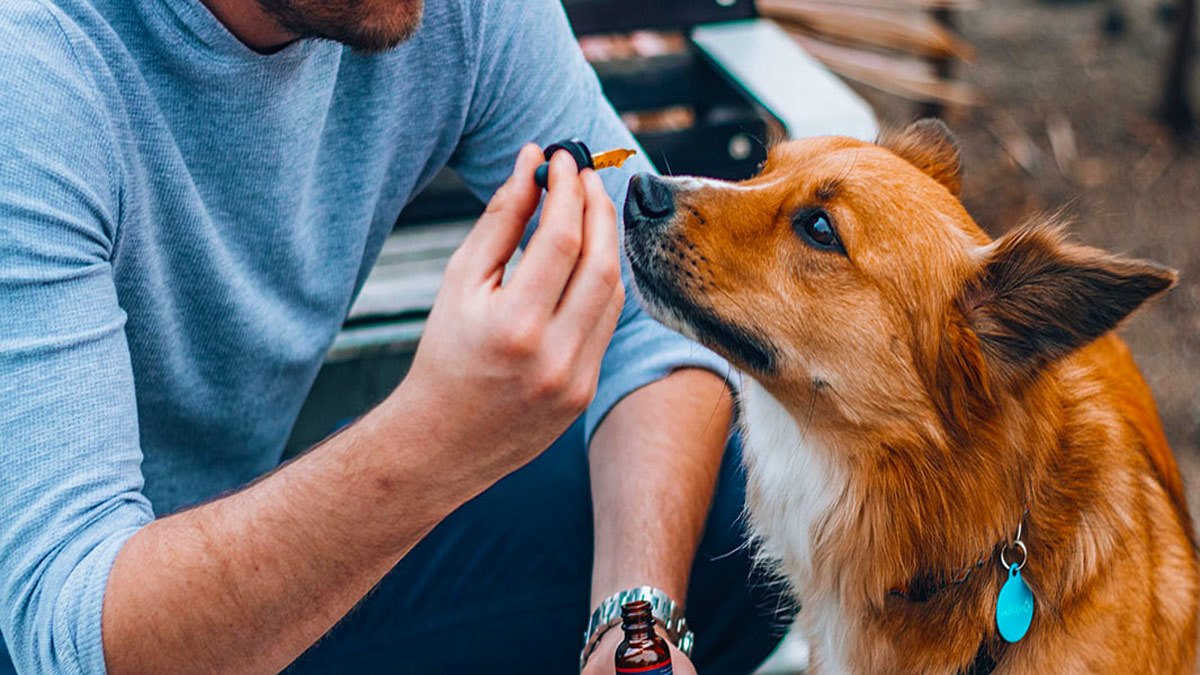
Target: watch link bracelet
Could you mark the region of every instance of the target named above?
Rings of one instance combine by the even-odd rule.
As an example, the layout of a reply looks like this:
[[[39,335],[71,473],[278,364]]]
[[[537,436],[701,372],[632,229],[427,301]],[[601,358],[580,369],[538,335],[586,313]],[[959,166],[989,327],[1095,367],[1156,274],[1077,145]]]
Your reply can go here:
[[[664,628],[669,641],[690,658],[694,637],[692,631],[688,629],[682,606],[661,590],[648,585],[621,591],[605,599],[592,614],[584,638],[584,645],[580,659],[580,669],[582,670],[604,634],[609,630],[621,622],[621,608],[629,602],[644,600],[650,603],[655,621]]]

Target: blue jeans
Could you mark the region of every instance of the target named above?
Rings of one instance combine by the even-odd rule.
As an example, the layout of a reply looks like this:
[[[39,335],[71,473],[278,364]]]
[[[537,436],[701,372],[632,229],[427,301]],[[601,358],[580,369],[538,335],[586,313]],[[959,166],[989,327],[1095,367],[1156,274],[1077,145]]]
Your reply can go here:
[[[531,674],[535,665],[539,674],[577,673],[579,652],[588,616],[593,539],[588,463],[583,444],[582,424],[577,423],[544,454],[453,513],[408,554],[362,603],[288,669],[287,673]],[[777,586],[751,569],[740,518],[744,494],[739,445],[731,441],[725,455],[712,510],[693,567],[686,614],[696,634],[694,662],[702,675],[748,674],[775,648],[785,631],[787,602],[778,596]],[[671,527],[670,514],[664,514],[664,527]]]

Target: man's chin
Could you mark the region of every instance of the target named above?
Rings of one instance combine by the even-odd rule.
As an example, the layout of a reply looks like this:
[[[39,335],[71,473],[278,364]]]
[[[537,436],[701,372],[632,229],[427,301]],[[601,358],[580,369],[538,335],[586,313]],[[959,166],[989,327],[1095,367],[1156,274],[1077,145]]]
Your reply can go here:
[[[352,35],[348,34],[341,39],[331,38],[349,47],[355,52],[365,54],[375,54],[392,50],[414,37],[421,27],[423,3],[420,3],[414,10],[412,15],[403,19],[395,19],[384,25],[365,30],[361,30]]]
[[[258,0],[259,4],[287,30],[301,38],[330,40],[345,45],[357,53],[372,54],[388,51],[411,39],[420,29],[423,16],[424,0],[338,0],[330,2],[323,0]]]
[[[376,54],[392,50],[412,38],[420,30],[423,13],[423,2],[416,2],[407,15],[382,17],[374,21],[367,21],[357,25],[350,26],[336,34],[319,35],[315,36],[336,41],[349,47],[354,52],[364,54]],[[404,13],[395,9],[393,13],[399,15]]]

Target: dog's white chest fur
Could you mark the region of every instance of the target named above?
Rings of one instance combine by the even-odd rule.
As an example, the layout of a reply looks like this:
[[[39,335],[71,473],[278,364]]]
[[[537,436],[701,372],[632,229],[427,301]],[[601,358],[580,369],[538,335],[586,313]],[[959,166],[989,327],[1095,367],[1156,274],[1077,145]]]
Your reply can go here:
[[[844,473],[821,448],[815,447],[802,428],[806,420],[796,420],[789,411],[756,382],[747,378],[742,394],[744,449],[748,462],[748,513],[752,534],[757,540],[760,555],[787,579],[802,605],[799,621],[806,628],[822,673],[847,673],[846,654],[850,629],[832,586],[816,576],[813,563],[822,541],[831,536],[839,536],[837,524],[839,504],[846,495],[847,483]]]

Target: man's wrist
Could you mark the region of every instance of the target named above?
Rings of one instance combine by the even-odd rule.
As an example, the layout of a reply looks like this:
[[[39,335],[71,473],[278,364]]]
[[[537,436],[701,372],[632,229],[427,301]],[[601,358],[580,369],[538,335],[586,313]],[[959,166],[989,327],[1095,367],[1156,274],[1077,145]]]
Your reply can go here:
[[[622,606],[630,602],[642,600],[650,603],[656,627],[662,630],[667,640],[686,655],[690,655],[694,636],[688,627],[681,602],[677,601],[660,589],[648,586],[643,586],[620,591],[603,600],[591,615],[588,627],[584,637],[584,646],[581,652],[581,670],[596,650],[602,639],[620,623]]]

